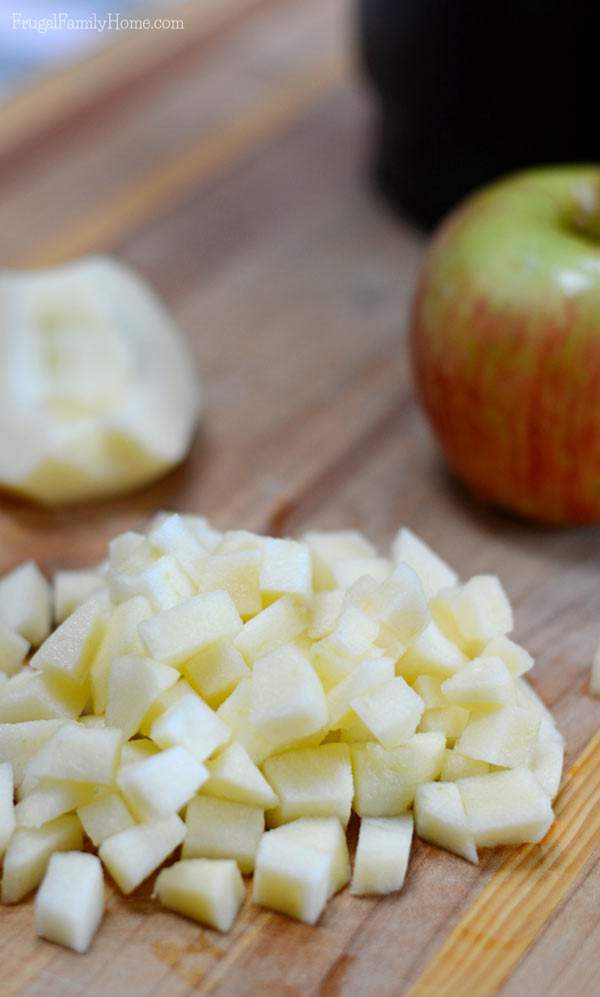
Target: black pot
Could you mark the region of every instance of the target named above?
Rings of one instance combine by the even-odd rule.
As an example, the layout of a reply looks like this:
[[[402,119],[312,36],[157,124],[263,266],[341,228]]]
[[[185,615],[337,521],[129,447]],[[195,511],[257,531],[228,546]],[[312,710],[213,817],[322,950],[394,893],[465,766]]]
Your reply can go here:
[[[472,188],[516,168],[546,162],[598,160],[600,141],[597,107],[600,4],[587,0],[359,0],[359,37],[363,64],[376,92],[379,108],[379,133],[375,167],[378,183],[395,204],[426,225],[432,224]]]

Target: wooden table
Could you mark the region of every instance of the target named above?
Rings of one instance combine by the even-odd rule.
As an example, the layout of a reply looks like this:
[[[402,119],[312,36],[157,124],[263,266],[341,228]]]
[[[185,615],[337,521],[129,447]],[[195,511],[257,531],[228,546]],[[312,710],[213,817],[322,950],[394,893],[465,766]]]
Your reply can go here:
[[[231,935],[222,937],[160,910],[148,900],[149,888],[126,900],[111,892],[106,919],[90,953],[82,958],[34,938],[31,902],[0,911],[0,988],[4,995],[180,995],[188,993],[303,995],[419,994],[592,995],[599,987],[600,797],[600,703],[587,695],[590,660],[600,633],[600,532],[545,530],[515,522],[475,505],[445,473],[414,402],[402,331],[425,238],[389,213],[366,183],[371,118],[369,101],[347,64],[349,7],[340,0],[205,0],[183,7],[186,30],[133,35],[23,95],[2,111],[0,134],[0,242],[3,265],[40,265],[86,252],[115,252],[156,284],[189,334],[204,376],[206,409],[202,431],[186,464],[157,485],[129,498],[86,509],[48,513],[7,501],[0,506],[1,570],[31,556],[48,571],[97,560],[112,534],[135,525],[160,506],[203,512],[220,524],[295,534],[309,526],[356,526],[384,544],[402,522],[424,535],[465,574],[498,570],[516,606],[517,635],[538,658],[532,682],[557,715],[571,765],[554,830],[542,847],[484,853],[479,868],[417,842],[403,894],[379,901],[339,894],[315,929],[246,905]]]

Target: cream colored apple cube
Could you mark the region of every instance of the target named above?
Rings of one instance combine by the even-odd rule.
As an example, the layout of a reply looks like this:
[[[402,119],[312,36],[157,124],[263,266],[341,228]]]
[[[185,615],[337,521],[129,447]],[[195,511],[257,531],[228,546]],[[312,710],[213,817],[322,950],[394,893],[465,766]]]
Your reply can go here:
[[[101,643],[91,667],[91,678],[94,713],[100,714],[105,713],[108,699],[108,685],[110,666],[115,658],[127,656],[144,654],[144,646],[138,632],[138,625],[153,614],[153,610],[148,600],[142,596],[135,596],[113,608],[110,612]]]
[[[363,693],[351,700],[351,707],[359,718],[385,748],[391,749],[407,741],[415,732],[424,710],[424,703],[402,677],[396,677],[387,682]]]
[[[375,557],[377,553],[373,545],[359,532],[351,530],[344,531],[311,531],[303,538],[310,550],[312,558],[314,587],[316,591],[335,588],[335,581],[333,571],[335,564],[341,560],[352,558]]]
[[[16,826],[16,817],[14,803],[14,786],[12,765],[8,762],[0,762],[0,860],[3,855]]]
[[[113,603],[118,604],[137,596],[142,596],[148,600],[155,612],[164,612],[193,596],[196,588],[187,574],[172,555],[163,555],[142,569],[133,573],[127,573],[123,570],[109,574],[109,590]]]
[[[202,546],[210,553],[214,553],[222,542],[223,536],[222,532],[212,526],[206,518],[206,517],[193,514],[182,514],[182,518],[185,524]]]
[[[326,689],[330,689],[347,677],[360,663],[366,654],[372,649],[379,634],[379,624],[360,608],[350,605],[343,609],[332,633],[312,646],[312,655],[316,669]]]
[[[56,732],[31,759],[26,770],[26,776],[41,779],[61,780],[110,785],[114,780],[121,750],[122,736],[120,731],[112,728],[90,729],[69,721],[60,727]]]
[[[416,733],[407,744],[388,751],[378,744],[355,745],[352,749],[352,760],[354,779],[354,793],[353,808],[360,817],[391,817],[401,815],[413,802],[417,785],[438,778],[444,760],[445,738],[441,733]]]
[[[151,656],[156,660],[174,667],[181,666],[194,655],[213,642],[234,637],[242,629],[242,621],[230,595],[222,590],[195,596],[139,624],[139,633]]]
[[[271,601],[286,594],[292,595],[302,600],[308,600],[312,593],[312,568],[311,553],[306,543],[288,539],[266,538],[263,549],[259,585],[264,598]]]
[[[363,660],[347,677],[332,688],[327,695],[327,701],[329,713],[329,727],[333,730],[342,728],[357,718],[351,707],[352,700],[394,679],[394,661],[388,657],[382,657]]]
[[[161,749],[148,738],[142,737],[138,737],[127,742],[122,745],[120,761],[119,767],[119,771],[128,765],[140,762],[157,753]]]
[[[394,818],[363,818],[361,821],[350,892],[356,895],[366,895],[371,894],[384,895],[400,890],[404,883],[411,849],[413,830],[413,819],[411,814]]]
[[[325,906],[330,888],[331,860],[327,853],[301,843],[290,836],[282,835],[276,830],[263,835],[257,854],[252,896],[255,903],[309,924],[316,924]]]
[[[509,705],[515,703],[515,693],[512,675],[503,660],[496,656],[480,656],[469,662],[455,674],[444,681],[441,687],[443,694],[449,702],[468,708],[484,706],[496,706]]]
[[[530,765],[531,771],[551,800],[557,796],[561,782],[564,759],[564,748],[560,742],[553,740],[543,740],[539,739],[535,747]]]
[[[534,659],[525,649],[504,635],[501,635],[493,638],[487,643],[482,652],[482,656],[491,656],[500,657],[514,677],[518,677],[529,671],[534,666]]]
[[[130,893],[161,865],[182,842],[186,832],[185,824],[176,814],[166,818],[151,822],[138,824],[119,832],[104,840],[99,849],[99,856],[112,877],[123,893]]]
[[[345,831],[337,817],[323,817],[321,818],[301,818],[281,825],[269,834],[275,834],[295,841],[302,846],[325,854],[330,861],[327,897],[331,897],[346,885],[350,879],[350,862]]]
[[[258,767],[254,763],[243,746],[237,742],[233,742],[214,758],[206,763],[208,778],[202,789],[204,794],[230,800],[265,809],[276,806],[278,802],[278,798]]]
[[[29,650],[30,644],[23,636],[0,621],[0,672],[7,676],[15,675],[23,664]]]
[[[137,764],[128,765],[120,771],[117,781],[118,786],[129,809],[141,821],[151,821],[167,817],[178,812],[198,791],[208,778],[208,773],[205,767],[200,763],[183,747],[176,746],[155,754]]]
[[[174,747],[179,745],[187,749],[198,761],[202,762],[230,740],[231,734],[230,730],[214,711],[209,708],[193,691],[181,697],[170,706],[153,722],[150,733],[151,739],[162,748]]]
[[[53,612],[55,624],[60,624],[69,616],[96,591],[105,587],[104,581],[97,571],[75,570],[59,570],[54,574],[52,587],[53,595]]]
[[[310,607],[309,619],[306,634],[311,641],[318,641],[332,633],[341,614],[345,596],[345,592],[341,589],[332,589],[314,593]]]
[[[74,815],[65,815],[38,828],[17,828],[9,841],[4,858],[2,880],[0,892],[0,901],[5,904],[17,903],[39,884],[44,876],[49,859],[53,853],[82,849],[83,837],[80,822]]]
[[[362,599],[362,608],[380,624],[378,642],[383,648],[400,646],[404,649],[410,645],[426,627],[431,617],[421,582],[415,572],[407,564],[399,563],[391,575],[371,593]]]
[[[318,677],[310,662],[294,644],[288,644],[258,659],[254,665],[251,681],[251,697],[250,720],[256,731],[275,747],[283,747],[291,742],[310,735],[324,728],[327,724],[328,714],[326,698]]]
[[[419,727],[419,732],[438,732],[443,734],[447,741],[449,746],[453,746],[468,725],[471,716],[470,711],[463,707],[455,705],[451,705],[446,707],[429,709],[424,711]]]
[[[97,848],[108,838],[134,826],[136,822],[127,807],[124,801],[118,792],[110,792],[82,806],[77,809],[77,815],[87,836]]]
[[[262,556],[258,549],[246,549],[215,554],[206,559],[199,580],[201,591],[223,590],[229,593],[241,617],[246,619],[260,612],[262,608],[262,599],[260,587],[260,576]]]
[[[62,725],[66,721],[59,719],[47,719],[22,722],[8,723],[0,723],[0,758],[12,765],[15,785],[20,785],[24,776],[27,765],[31,759]]]
[[[416,790],[414,809],[416,832],[422,839],[456,854],[475,864],[478,863],[476,844],[457,783],[451,782],[430,782],[419,785]]]
[[[187,859],[175,863],[159,873],[155,886],[155,893],[163,906],[217,930],[227,933],[232,927],[245,896],[244,883],[237,864],[231,860],[205,859]]]
[[[439,709],[447,707],[449,704],[442,691],[442,680],[440,677],[428,674],[424,674],[417,677],[412,684],[412,688],[422,700],[426,709]]]
[[[443,588],[456,585],[458,581],[458,577],[455,571],[427,544],[412,531],[404,526],[398,532],[392,543],[392,554],[395,564],[406,563],[414,570],[419,577],[424,589],[427,598],[431,599]]]
[[[207,550],[197,539],[179,514],[171,514],[159,524],[155,524],[148,533],[148,541],[159,555],[172,555],[190,579],[195,587],[199,582],[207,556]]]
[[[241,654],[229,639],[213,643],[188,660],[183,667],[183,672],[189,683],[211,708],[217,709],[234,690],[242,679],[249,676],[250,672]]]
[[[51,591],[48,583],[33,560],[20,565],[0,578],[0,619],[6,626],[20,634],[34,647],[42,643],[50,631],[51,623]]]
[[[253,807],[232,801],[200,794],[189,802],[185,819],[187,831],[182,851],[182,858],[214,858],[235,860],[243,873],[249,873],[253,871],[258,846],[264,831],[264,813],[262,807]]]
[[[43,673],[26,666],[5,683],[0,693],[0,723],[18,723],[65,718],[77,718],[83,709],[88,698],[88,685],[62,680],[54,673]]]
[[[157,560],[157,556],[147,538],[144,534],[131,530],[117,535],[108,543],[108,563],[109,573],[123,572],[130,573],[138,572]]]
[[[490,765],[486,762],[471,758],[458,752],[455,748],[446,750],[440,774],[441,781],[446,782],[454,782],[459,779],[471,776],[487,774],[490,770]]]
[[[462,779],[456,783],[460,793],[470,827],[473,833],[477,847],[489,847],[540,841],[546,834],[554,818],[549,796],[529,769],[515,768],[510,770]]]
[[[530,765],[539,734],[540,720],[533,712],[514,706],[507,706],[471,720],[462,733],[456,746],[460,753],[501,767],[512,768]]]
[[[159,696],[177,682],[180,676],[178,671],[148,658],[134,655],[114,658],[109,668],[108,695],[106,711],[106,725],[120,729],[125,741],[137,733],[147,712]]]
[[[251,682],[249,678],[244,678],[238,685],[234,691],[218,708],[217,715],[227,726],[231,733],[231,737],[240,743],[256,765],[260,765],[274,750],[273,744],[256,731],[250,720],[251,698]]]
[[[108,606],[106,592],[93,595],[67,618],[46,640],[32,657],[31,663],[33,667],[76,682],[82,682],[86,679],[94,657],[99,648],[107,618]]]
[[[15,815],[18,826],[29,827],[39,827],[56,818],[75,810],[80,806],[91,801],[94,795],[94,788],[88,784],[64,782],[43,781],[38,784],[34,790],[19,801],[15,808]]]
[[[35,902],[35,922],[37,935],[80,953],[87,951],[103,917],[104,909],[104,883],[101,863],[95,855],[74,851],[52,854]]]
[[[355,557],[342,559],[336,562],[332,571],[336,586],[342,589],[348,589],[357,581],[366,576],[372,578],[378,583],[385,581],[392,572],[394,566],[389,559],[381,557]]]
[[[306,607],[288,595],[284,595],[244,624],[242,631],[234,640],[234,644],[248,663],[252,663],[276,649],[295,640],[305,630],[308,620],[308,615]]]
[[[353,783],[350,751],[347,745],[331,743],[316,747],[289,751],[269,758],[263,764],[263,772],[279,798],[279,805],[268,812],[268,823],[273,826],[302,817],[337,817],[344,826],[348,823],[353,795]]]
[[[241,550],[254,550],[262,553],[266,539],[265,536],[246,530],[242,529],[240,530],[229,530],[224,532],[213,552],[219,554],[226,553],[230,553]]]
[[[465,665],[468,659],[461,649],[442,632],[435,622],[431,621],[402,655],[396,666],[397,673],[403,676],[409,682],[424,674],[430,675],[444,679],[452,675]]]
[[[510,603],[498,578],[490,575],[480,575],[472,578],[462,586],[444,589],[431,601],[431,608],[434,619],[446,635],[457,644],[470,656],[479,654],[492,638],[510,633],[513,628],[513,617]]]
[[[556,726],[554,717],[541,698],[525,677],[521,676],[515,679],[515,689],[517,706],[534,713],[540,722],[540,738],[555,740],[564,745],[564,739]]]

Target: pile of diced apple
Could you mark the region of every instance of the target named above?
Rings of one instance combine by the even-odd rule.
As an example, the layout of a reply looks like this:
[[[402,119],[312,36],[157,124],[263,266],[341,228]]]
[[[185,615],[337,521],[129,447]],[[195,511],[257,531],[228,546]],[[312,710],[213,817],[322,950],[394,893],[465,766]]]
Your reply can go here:
[[[219,532],[198,516],[159,513],[146,533],[126,532],[111,541],[106,562],[91,571],[59,571],[51,588],[33,563],[24,564],[0,580],[0,839],[2,903],[16,903],[41,883],[36,900],[37,933],[83,952],[103,917],[103,865],[119,888],[128,894],[162,866],[154,890],[163,905],[224,932],[232,926],[245,893],[241,876],[253,873],[253,902],[315,924],[329,898],[349,882],[354,894],[384,894],[403,887],[413,833],[476,864],[480,847],[540,841],[553,823],[552,802],[561,781],[563,745],[551,716],[524,677],[534,661],[511,637],[512,609],[497,577],[483,574],[461,583],[454,571],[409,529],[400,529],[387,559],[357,532],[309,532],[301,541],[265,537],[244,531]],[[361,821],[353,872],[344,833],[353,810]]]

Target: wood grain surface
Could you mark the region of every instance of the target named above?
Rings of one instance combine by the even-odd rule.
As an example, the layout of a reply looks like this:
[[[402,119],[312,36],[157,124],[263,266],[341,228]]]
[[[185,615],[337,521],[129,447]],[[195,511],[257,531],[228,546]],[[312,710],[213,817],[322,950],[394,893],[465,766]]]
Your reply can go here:
[[[206,414],[189,460],[157,485],[124,499],[53,513],[5,500],[0,505],[0,571],[32,556],[48,571],[98,560],[112,534],[139,523],[159,507],[201,511],[219,524],[296,534],[311,526],[356,526],[384,545],[403,522],[423,535],[464,574],[498,571],[515,605],[517,637],[537,656],[531,682],[554,711],[566,741],[570,771],[558,807],[560,818],[542,848],[485,851],[478,868],[417,841],[403,893],[380,901],[338,894],[314,929],[246,904],[231,934],[223,937],[156,908],[149,883],[128,899],[110,890],[107,915],[90,953],[82,958],[34,938],[32,902],[0,910],[1,994],[56,995],[281,995],[503,994],[584,997],[597,993],[600,964],[600,744],[600,702],[588,696],[589,665],[600,634],[600,530],[548,531],[511,520],[474,504],[445,472],[415,405],[403,337],[411,291],[426,240],[406,222],[391,216],[368,186],[367,169],[372,122],[368,97],[349,66],[352,30],[348,4],[339,0],[204,0],[183,6],[184,32],[133,35],[96,54],[88,63],[36,86],[0,112],[0,257],[3,266],[49,264],[81,252],[114,252],[155,283],[190,336],[206,387]]]

